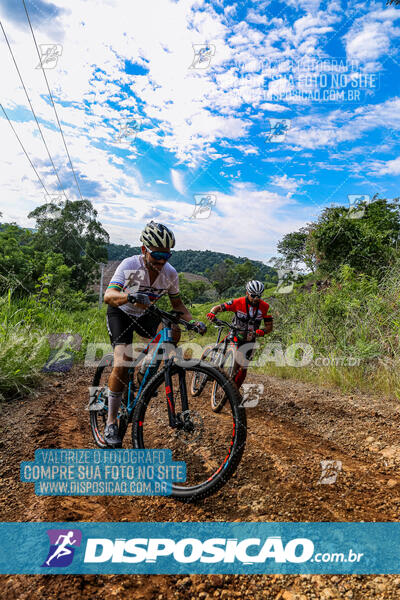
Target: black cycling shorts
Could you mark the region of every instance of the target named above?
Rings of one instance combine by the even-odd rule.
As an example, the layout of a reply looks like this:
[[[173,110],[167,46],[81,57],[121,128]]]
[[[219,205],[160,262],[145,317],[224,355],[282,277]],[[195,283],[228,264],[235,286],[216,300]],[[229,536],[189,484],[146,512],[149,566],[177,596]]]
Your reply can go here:
[[[109,305],[107,311],[107,327],[112,346],[113,347],[120,344],[132,344],[134,331],[140,335],[140,336],[151,339],[156,335],[158,326],[161,321],[155,314],[146,314],[139,316],[129,315],[124,311],[117,307],[113,307]]]

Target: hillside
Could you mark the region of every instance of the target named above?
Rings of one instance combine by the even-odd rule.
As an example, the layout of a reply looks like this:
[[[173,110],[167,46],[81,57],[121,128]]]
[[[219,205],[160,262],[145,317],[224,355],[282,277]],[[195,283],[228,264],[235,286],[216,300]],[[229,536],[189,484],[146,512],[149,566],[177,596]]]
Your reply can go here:
[[[245,257],[239,257],[229,254],[208,250],[202,251],[189,249],[189,250],[174,251],[173,255],[170,260],[171,265],[179,272],[186,272],[200,275],[204,274],[207,268],[211,268],[229,258],[236,264],[244,263],[249,258]],[[137,254],[141,252],[140,247],[132,247],[128,245],[108,244],[108,253],[109,261],[118,260]],[[266,265],[260,261],[251,260],[251,262],[258,267],[257,277],[263,281],[267,275],[270,279],[276,276],[276,270]]]
[[[107,263],[104,269],[103,284],[103,290],[105,290],[110,280],[118,265],[120,264],[121,260],[112,260]],[[195,274],[188,272],[182,272],[185,278],[191,283],[197,281],[201,281],[211,286],[210,281],[205,277],[203,275]],[[96,281],[92,287],[93,291],[97,293],[99,292],[100,276]]]

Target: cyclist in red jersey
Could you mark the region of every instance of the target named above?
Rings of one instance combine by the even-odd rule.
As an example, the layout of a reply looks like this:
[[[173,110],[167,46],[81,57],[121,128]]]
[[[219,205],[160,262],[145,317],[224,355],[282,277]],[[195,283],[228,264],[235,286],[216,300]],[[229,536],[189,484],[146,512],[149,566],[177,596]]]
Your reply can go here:
[[[235,364],[238,368],[234,380],[239,390],[246,377],[247,371],[247,367],[253,354],[254,348],[254,343],[249,349],[249,343],[253,342],[257,336],[264,336],[272,331],[273,323],[272,316],[268,314],[269,304],[260,298],[264,290],[264,286],[262,282],[255,280],[247,282],[246,289],[246,296],[232,300],[213,307],[207,316],[211,321],[215,318],[216,314],[222,311],[230,311],[236,313],[231,323],[240,330],[239,337],[242,339],[237,351],[241,352],[240,348],[246,344],[246,348],[242,354],[240,361]],[[261,321],[264,320],[264,327],[261,329]]]

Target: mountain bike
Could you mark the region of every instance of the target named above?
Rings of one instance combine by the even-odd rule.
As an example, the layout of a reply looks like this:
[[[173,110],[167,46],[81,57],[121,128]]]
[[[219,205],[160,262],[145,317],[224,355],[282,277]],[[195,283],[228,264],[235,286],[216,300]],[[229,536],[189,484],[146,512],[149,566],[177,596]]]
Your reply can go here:
[[[186,482],[172,485],[172,496],[184,501],[191,501],[204,498],[217,492],[235,472],[244,451],[247,430],[245,409],[240,406],[240,396],[235,386],[220,369],[199,359],[185,360],[177,348],[172,343],[172,323],[181,325],[188,330],[196,330],[196,326],[180,318],[178,311],[166,312],[152,305],[148,310],[158,315],[165,326],[142,351],[129,367],[128,376],[118,417],[119,433],[122,440],[130,423],[132,423],[132,445],[138,449],[146,448],[171,449],[173,461],[186,461]],[[108,378],[112,370],[113,358],[111,354],[103,357],[97,367],[90,393],[89,409],[91,429],[97,445],[105,449],[104,432],[108,410]],[[198,374],[206,376],[208,380],[225,390],[229,409],[222,415],[216,415],[211,409],[206,395],[198,394],[195,400],[188,384]],[[149,363],[138,390],[134,375],[135,366],[147,356]]]
[[[239,368],[236,361],[237,348],[239,344],[239,329],[224,321],[214,318],[212,323],[218,330],[218,334],[216,343],[207,347],[204,351],[200,360],[207,362],[223,370],[229,379],[233,380]],[[211,407],[213,412],[217,413],[221,412],[226,403],[227,399],[224,388],[214,381],[211,389]],[[206,374],[196,373],[192,380],[191,392],[193,396],[197,396],[201,394],[206,386],[210,381]],[[229,332],[221,341],[222,333],[224,328],[228,328]]]

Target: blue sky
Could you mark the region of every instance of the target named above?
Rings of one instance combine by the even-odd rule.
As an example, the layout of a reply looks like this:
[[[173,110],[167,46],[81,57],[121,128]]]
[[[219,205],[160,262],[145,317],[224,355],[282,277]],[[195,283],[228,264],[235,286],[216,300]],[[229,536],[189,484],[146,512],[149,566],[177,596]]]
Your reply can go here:
[[[276,244],[283,235],[315,219],[325,206],[348,203],[348,195],[398,196],[400,123],[399,72],[400,9],[378,2],[320,2],[316,0],[263,1],[234,3],[196,0],[153,0],[137,3],[112,0],[55,2],[27,1],[38,43],[56,45],[58,55],[55,66],[46,70],[83,196],[91,200],[113,242],[136,245],[143,225],[151,218],[168,224],[176,233],[177,249],[211,249],[268,261],[275,252]],[[79,196],[49,101],[21,1],[0,0],[0,16],[44,132],[66,194],[72,200]],[[0,206],[4,219],[33,227],[26,214],[45,200],[44,193],[5,119],[0,115],[2,187]],[[58,193],[57,182],[2,34],[0,34],[1,101],[50,192]],[[212,208],[200,214],[194,207],[202,198],[211,199]]]

